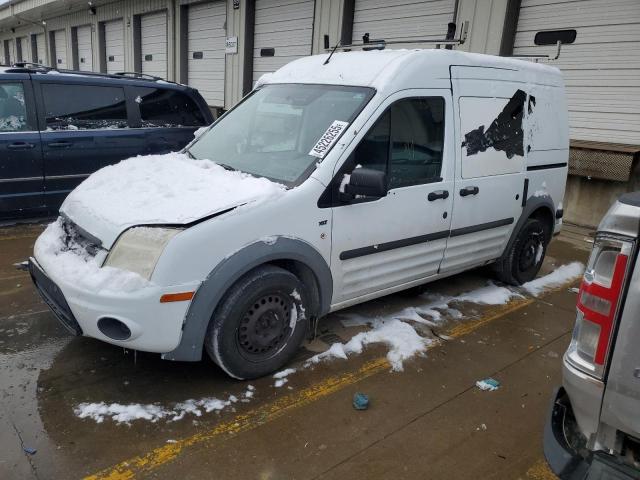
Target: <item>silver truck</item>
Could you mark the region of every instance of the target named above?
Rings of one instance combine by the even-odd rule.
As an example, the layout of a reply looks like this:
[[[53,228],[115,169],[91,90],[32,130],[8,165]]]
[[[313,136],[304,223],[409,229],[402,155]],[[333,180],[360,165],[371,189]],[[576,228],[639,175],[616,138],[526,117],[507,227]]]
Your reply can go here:
[[[640,191],[622,195],[610,209],[599,225],[592,252],[578,293],[576,322],[571,343],[563,358],[563,386],[557,390],[545,428],[544,449],[546,459],[554,473],[562,479],[640,479],[640,271],[638,256],[640,225]]]

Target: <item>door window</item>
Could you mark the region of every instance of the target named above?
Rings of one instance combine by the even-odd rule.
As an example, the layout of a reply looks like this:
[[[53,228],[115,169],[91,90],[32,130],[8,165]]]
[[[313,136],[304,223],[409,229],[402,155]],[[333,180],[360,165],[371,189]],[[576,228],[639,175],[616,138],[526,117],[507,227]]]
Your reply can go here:
[[[0,132],[15,132],[24,131],[29,129],[27,118],[24,90],[22,83],[2,83],[0,86]]]
[[[128,126],[126,105],[124,92],[123,88],[103,86],[52,84],[42,84],[42,91],[44,99],[46,123],[47,130],[77,130],[126,128]]]
[[[168,89],[140,87],[133,88],[136,103],[139,105],[141,118],[143,127],[181,127],[202,126],[206,124],[204,116],[199,107],[193,99],[181,92]]]
[[[441,96],[403,99],[394,103],[384,112],[353,152],[349,161],[353,168],[358,166],[375,169],[387,173],[388,185],[389,189],[429,183],[440,181],[444,140],[444,100]]]

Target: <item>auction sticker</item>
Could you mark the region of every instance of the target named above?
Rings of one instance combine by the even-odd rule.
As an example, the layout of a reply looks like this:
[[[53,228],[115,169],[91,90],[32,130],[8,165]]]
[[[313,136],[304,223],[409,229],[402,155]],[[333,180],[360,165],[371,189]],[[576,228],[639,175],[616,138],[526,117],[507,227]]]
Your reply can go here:
[[[324,133],[309,153],[309,155],[322,159],[337,140],[342,132],[347,128],[348,122],[335,120]]]

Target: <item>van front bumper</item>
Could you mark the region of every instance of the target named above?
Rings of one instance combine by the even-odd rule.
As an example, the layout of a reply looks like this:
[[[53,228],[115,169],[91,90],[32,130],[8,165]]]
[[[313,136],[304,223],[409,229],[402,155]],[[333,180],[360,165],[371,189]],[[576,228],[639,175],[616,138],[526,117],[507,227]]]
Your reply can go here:
[[[160,298],[163,294],[190,291],[196,291],[201,282],[170,287],[151,286],[131,292],[96,292],[85,290],[80,286],[50,276],[38,263],[36,259],[29,258],[29,271],[35,286],[44,300],[64,327],[75,335],[82,335],[95,338],[116,345],[131,349],[150,352],[163,353],[172,351],[180,342],[183,322],[191,301],[160,303]],[[119,339],[107,329],[100,329],[98,324],[101,319],[113,319],[124,324],[129,331],[125,338]]]

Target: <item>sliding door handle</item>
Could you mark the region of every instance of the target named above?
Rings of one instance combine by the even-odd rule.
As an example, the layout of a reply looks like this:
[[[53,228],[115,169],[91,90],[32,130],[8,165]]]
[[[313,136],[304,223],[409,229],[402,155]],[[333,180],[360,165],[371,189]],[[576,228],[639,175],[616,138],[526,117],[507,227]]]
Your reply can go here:
[[[476,186],[467,186],[469,187],[462,188],[459,193],[460,193],[460,196],[465,197],[471,195],[477,195],[479,192],[479,188]]]
[[[438,190],[440,191],[435,191],[428,194],[428,201],[434,201],[438,199],[447,199],[449,196],[449,192],[445,190]]]
[[[65,148],[69,147],[73,145],[73,143],[68,141],[59,141],[55,142],[52,142],[47,144],[48,147],[57,148]]]
[[[35,144],[30,143],[26,142],[15,142],[8,145],[7,144],[7,149],[14,150],[26,150],[31,149],[35,147]]]

